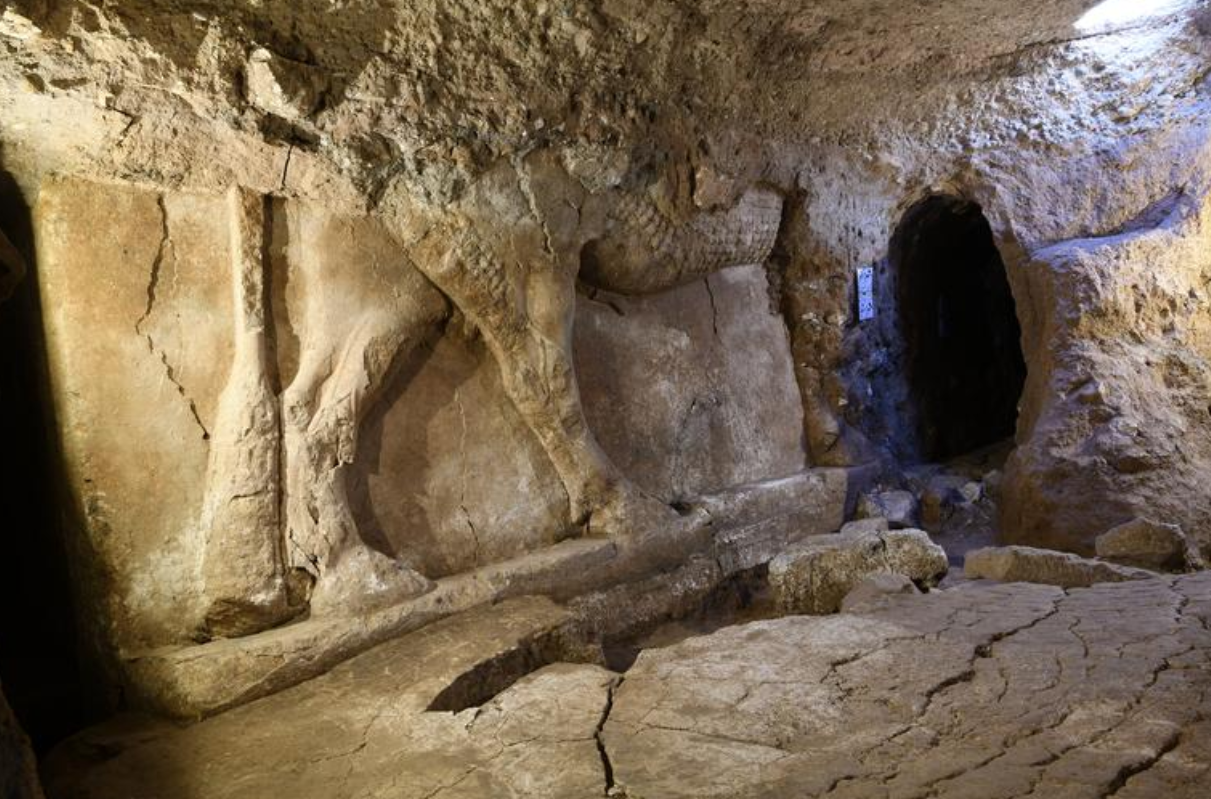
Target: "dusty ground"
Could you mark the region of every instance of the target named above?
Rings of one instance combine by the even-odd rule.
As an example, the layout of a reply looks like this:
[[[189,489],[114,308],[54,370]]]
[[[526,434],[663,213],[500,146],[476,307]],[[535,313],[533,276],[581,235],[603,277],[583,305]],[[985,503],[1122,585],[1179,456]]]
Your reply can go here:
[[[644,653],[624,675],[593,665],[554,664],[529,674],[485,702],[454,712],[425,710],[432,705],[457,708],[484,698],[457,688],[510,675],[478,665],[558,627],[565,614],[550,602],[525,599],[459,617],[379,647],[308,683],[184,729],[133,725],[91,732],[49,764],[54,797],[425,797],[729,797],[1110,797],[1204,797],[1211,765],[1211,574],[1064,590],[1044,586],[976,583],[924,596],[898,596],[882,609],[823,617],[793,617],[743,624]]]

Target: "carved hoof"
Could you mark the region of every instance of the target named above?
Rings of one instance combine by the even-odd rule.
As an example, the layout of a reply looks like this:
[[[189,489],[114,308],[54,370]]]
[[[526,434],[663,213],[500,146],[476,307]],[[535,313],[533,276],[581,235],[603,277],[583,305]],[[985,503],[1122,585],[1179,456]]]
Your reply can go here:
[[[289,604],[284,584],[255,598],[221,599],[215,601],[206,609],[203,622],[198,634],[198,640],[211,640],[217,638],[236,638],[255,634],[283,624],[298,614],[303,609]]]
[[[359,546],[341,554],[337,562],[321,573],[311,598],[311,611],[317,615],[347,615],[391,606],[426,593],[434,588],[435,583],[404,564],[366,546]]]

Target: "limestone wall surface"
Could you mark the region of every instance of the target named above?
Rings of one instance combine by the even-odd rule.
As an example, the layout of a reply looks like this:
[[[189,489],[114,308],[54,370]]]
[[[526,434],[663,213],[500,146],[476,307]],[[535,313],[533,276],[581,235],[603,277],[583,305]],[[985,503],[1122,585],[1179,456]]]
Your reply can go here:
[[[278,624],[291,616],[292,503],[304,514],[346,513],[357,542],[435,579],[497,563],[575,535],[564,488],[533,433],[505,394],[496,361],[463,322],[445,320],[446,304],[380,226],[371,219],[333,216],[314,203],[260,199],[263,231],[255,246],[259,294],[245,298],[262,318],[261,359],[249,367],[243,344],[239,250],[240,194],[160,193],[127,184],[61,179],[43,186],[37,211],[41,291],[48,308],[47,337],[69,478],[99,600],[107,603],[110,642],[129,652],[211,636],[216,594],[280,592],[282,606],[262,621]],[[763,268],[745,266],[654,300],[581,300],[577,328],[589,422],[620,471],[662,500],[681,500],[803,471],[802,418],[782,319],[770,311]],[[340,473],[318,497],[295,460],[318,456]],[[359,411],[330,422],[324,415],[348,400],[343,391],[367,395]],[[242,375],[260,370],[272,419],[258,422],[259,384]],[[225,508],[239,508],[239,528],[223,532]],[[223,419],[224,402],[246,415]],[[246,544],[262,532],[269,550]],[[417,301],[435,309],[416,319]]]

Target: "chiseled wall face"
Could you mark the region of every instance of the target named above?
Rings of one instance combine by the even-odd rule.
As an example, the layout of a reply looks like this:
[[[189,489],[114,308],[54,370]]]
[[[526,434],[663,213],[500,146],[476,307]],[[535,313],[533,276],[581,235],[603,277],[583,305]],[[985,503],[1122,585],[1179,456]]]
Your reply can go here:
[[[197,520],[203,496],[211,427],[231,356],[231,285],[226,216],[221,196],[165,195],[126,186],[67,179],[44,184],[36,211],[38,257],[52,390],[76,518],[86,539],[76,549],[90,561],[76,564],[85,576],[80,604],[113,626],[102,635],[125,649],[178,640],[184,632],[180,625],[194,614],[198,539]]]
[[[554,542],[568,533],[568,502],[562,486],[533,434],[503,394],[498,367],[482,343],[453,331],[404,359],[363,426],[358,458],[349,475],[350,498],[361,534],[369,540],[381,540],[430,579],[442,577],[512,557]]]
[[[577,372],[590,426],[611,459],[644,490],[666,501],[684,500],[741,484],[794,474],[804,469],[808,459],[804,443],[803,405],[793,372],[789,341],[783,319],[770,308],[766,274],[763,265],[733,267],[690,284],[652,296],[631,298],[603,293],[578,299],[575,341]]]
[[[204,559],[207,479],[214,470],[217,403],[232,377],[236,346],[230,205],[224,195],[152,191],[131,185],[64,179],[45,184],[37,211],[40,270],[54,393],[84,564],[83,605],[102,611],[104,641],[122,653],[192,640],[201,624]],[[282,405],[292,389],[317,387],[301,399],[313,410],[334,402],[334,383],[308,376],[400,350],[380,390],[369,398],[341,484],[363,541],[434,579],[531,552],[574,534],[566,492],[536,438],[503,392],[498,366],[481,340],[459,320],[406,327],[413,339],[401,345],[393,323],[419,301],[440,309],[443,301],[377,222],[332,215],[317,204],[275,200],[265,205],[265,296],[258,298],[271,317],[265,375]],[[770,306],[764,267],[736,267],[679,289],[645,298],[581,299],[576,310],[577,365],[591,428],[617,466],[643,490],[669,502],[802,471],[806,464],[802,412],[784,324]],[[359,350],[366,329],[385,330],[383,347]],[[282,505],[289,501],[291,459],[283,457]],[[291,424],[290,408],[282,409],[282,426]]]

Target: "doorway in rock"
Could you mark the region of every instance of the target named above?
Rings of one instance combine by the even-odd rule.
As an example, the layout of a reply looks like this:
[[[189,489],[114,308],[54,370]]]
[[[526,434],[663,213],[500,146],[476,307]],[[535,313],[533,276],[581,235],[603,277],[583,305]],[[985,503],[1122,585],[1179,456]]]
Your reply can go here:
[[[1027,372],[1020,344],[1020,329],[1005,269],[988,221],[977,204],[953,196],[937,195],[917,203],[905,215],[894,236],[890,254],[897,285],[896,302],[904,344],[905,372],[914,416],[918,456],[925,461],[941,462],[1013,436],[1018,405]]]

